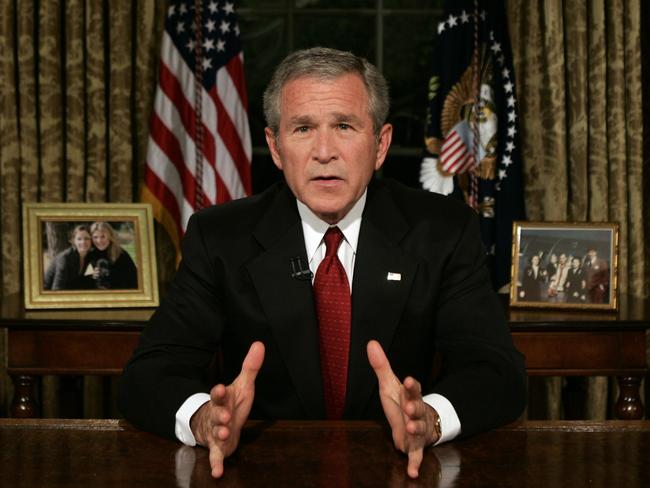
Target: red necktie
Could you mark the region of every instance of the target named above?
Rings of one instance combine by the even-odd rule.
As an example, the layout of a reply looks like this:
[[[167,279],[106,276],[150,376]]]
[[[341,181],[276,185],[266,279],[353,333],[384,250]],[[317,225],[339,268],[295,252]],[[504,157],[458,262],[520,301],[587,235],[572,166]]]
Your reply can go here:
[[[351,305],[350,288],[345,270],[337,255],[337,251],[343,237],[342,233],[338,227],[332,227],[325,233],[326,255],[317,270],[314,282],[314,296],[319,324],[320,356],[321,369],[327,418],[332,419],[342,419],[346,390],[350,336],[351,314]]]

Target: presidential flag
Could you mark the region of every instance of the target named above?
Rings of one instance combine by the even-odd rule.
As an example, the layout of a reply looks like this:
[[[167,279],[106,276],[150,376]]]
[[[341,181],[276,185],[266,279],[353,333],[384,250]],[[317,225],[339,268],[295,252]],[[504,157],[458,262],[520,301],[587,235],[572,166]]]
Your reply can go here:
[[[167,231],[179,254],[180,242],[190,216],[200,208],[224,202],[251,194],[251,143],[247,112],[247,99],[244,76],[243,59],[237,20],[232,1],[173,1],[168,9],[162,41],[159,80],[151,121],[144,175],[143,200],[153,204],[155,217]]]
[[[499,289],[510,281],[512,222],[525,219],[514,70],[504,9],[502,1],[447,1],[443,20],[438,24],[434,48],[432,75],[429,82],[429,100],[425,141],[426,146],[420,174],[420,181],[425,189],[444,194],[454,194],[464,199],[479,215],[483,243],[488,253],[488,261],[495,288]]]

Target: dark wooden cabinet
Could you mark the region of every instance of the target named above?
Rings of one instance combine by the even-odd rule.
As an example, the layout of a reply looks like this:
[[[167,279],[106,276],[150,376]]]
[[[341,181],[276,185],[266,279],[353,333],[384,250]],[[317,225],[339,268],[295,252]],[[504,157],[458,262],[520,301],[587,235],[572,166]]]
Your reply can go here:
[[[596,375],[617,376],[621,393],[616,406],[617,417],[623,419],[639,419],[643,417],[643,408],[639,392],[641,381],[647,372],[646,355],[646,332],[650,327],[650,300],[621,297],[619,312],[609,312],[508,309],[504,304],[515,344],[526,356],[527,371],[529,375],[591,376]],[[43,310],[25,311],[20,296],[10,296],[3,300],[1,306],[0,326],[7,328],[7,367],[16,387],[11,414],[16,417],[33,417],[38,412],[33,393],[35,377],[46,374],[67,375],[119,375],[137,343],[140,333],[154,309]]]

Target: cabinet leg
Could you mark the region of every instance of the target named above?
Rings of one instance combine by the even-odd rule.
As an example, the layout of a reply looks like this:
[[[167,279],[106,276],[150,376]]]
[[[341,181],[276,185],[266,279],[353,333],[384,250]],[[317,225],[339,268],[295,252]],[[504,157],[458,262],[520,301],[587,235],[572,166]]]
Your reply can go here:
[[[14,394],[11,409],[11,416],[15,418],[32,418],[37,416],[37,406],[34,397],[34,393],[35,377],[24,375],[11,376],[14,384]]]
[[[642,419],[644,412],[644,407],[641,401],[640,392],[641,377],[623,377],[621,376],[617,378],[620,390],[620,394],[615,405],[616,418],[627,420],[633,420]]]

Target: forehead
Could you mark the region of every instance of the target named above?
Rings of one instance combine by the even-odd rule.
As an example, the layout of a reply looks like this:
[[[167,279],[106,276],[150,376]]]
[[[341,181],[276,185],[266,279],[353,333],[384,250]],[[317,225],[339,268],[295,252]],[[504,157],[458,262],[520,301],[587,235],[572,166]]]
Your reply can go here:
[[[281,91],[280,104],[280,113],[284,116],[291,116],[301,113],[321,112],[328,109],[339,111],[344,110],[353,113],[367,113],[368,105],[368,92],[362,79],[358,74],[349,73],[333,78],[326,78],[311,76],[305,76],[292,79],[285,83]]]

